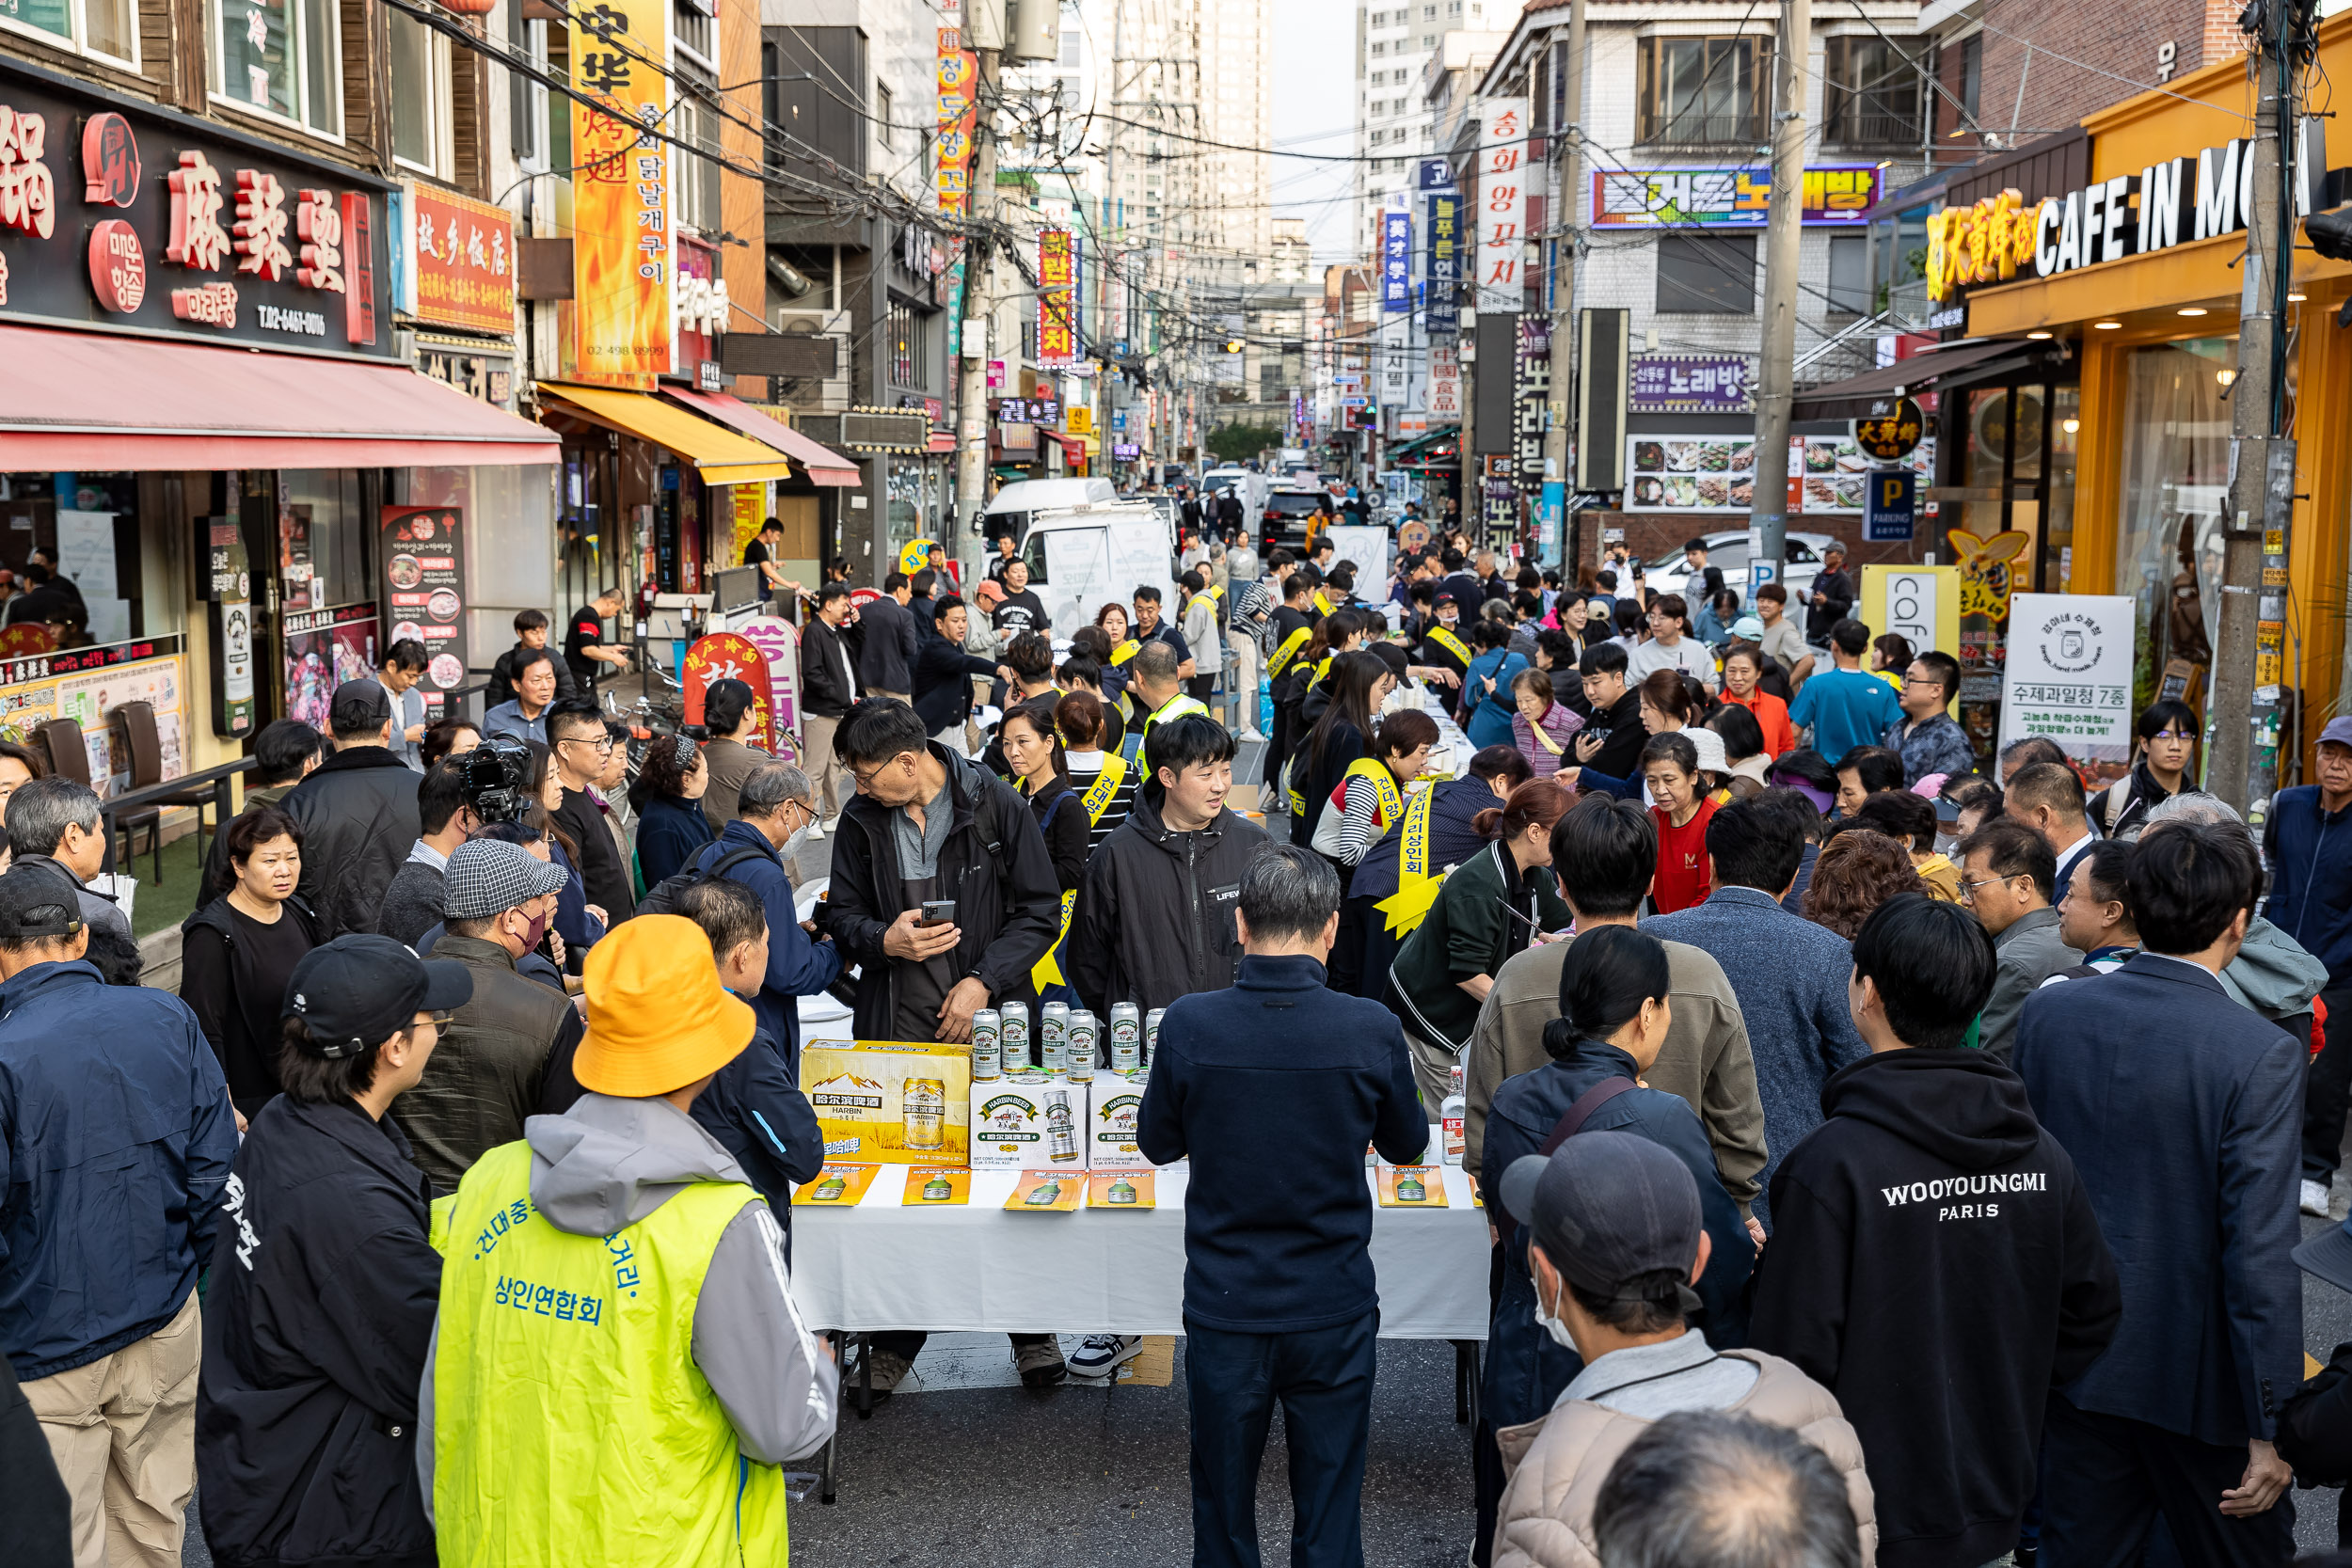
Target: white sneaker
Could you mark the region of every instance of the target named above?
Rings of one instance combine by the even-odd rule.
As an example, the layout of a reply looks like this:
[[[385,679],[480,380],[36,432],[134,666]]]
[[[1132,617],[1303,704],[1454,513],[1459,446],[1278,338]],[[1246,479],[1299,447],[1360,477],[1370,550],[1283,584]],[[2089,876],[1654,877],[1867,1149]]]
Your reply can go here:
[[[1239,741],[1247,743],[1263,741],[1266,737],[1253,726],[1242,729],[1237,737]]]
[[[821,821],[812,821],[809,826],[807,835],[808,840],[816,840],[822,839],[826,836]]]
[[[1091,1336],[1085,1338],[1077,1354],[1068,1358],[1069,1376],[1078,1379],[1099,1380],[1110,1377],[1117,1367],[1140,1354],[1142,1337]]]
[[[2300,1184],[2300,1212],[2326,1219],[2329,1214],[2330,1189],[2327,1184],[2305,1179]]]

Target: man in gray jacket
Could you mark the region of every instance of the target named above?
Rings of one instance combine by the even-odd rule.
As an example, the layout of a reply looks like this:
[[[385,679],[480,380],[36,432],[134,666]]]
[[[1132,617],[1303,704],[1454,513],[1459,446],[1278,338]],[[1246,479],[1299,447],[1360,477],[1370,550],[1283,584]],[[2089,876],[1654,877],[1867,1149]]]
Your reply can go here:
[[[1980,1016],[1978,1045],[2006,1061],[2013,1043],[2019,1010],[2044,980],[2078,962],[2078,955],[2061,939],[2059,912],[2052,906],[2057,860],[2047,839],[2023,823],[2006,816],[1989,821],[1955,847],[1962,863],[1961,896],[1996,943],[1997,970],[1994,990]]]

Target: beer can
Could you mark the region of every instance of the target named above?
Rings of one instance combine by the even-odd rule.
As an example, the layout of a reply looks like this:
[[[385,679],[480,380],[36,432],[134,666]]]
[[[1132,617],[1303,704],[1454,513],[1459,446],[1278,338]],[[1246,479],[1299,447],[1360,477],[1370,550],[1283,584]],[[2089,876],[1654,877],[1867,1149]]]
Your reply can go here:
[[[975,1012],[972,1022],[973,1051],[972,1076],[975,1081],[991,1081],[998,1079],[1002,1072],[1001,1034],[1001,1015],[997,1009],[984,1008]]]
[[[1067,1067],[1067,1034],[1069,1007],[1063,1002],[1045,1003],[1041,1009],[1039,1037],[1041,1059],[1044,1069],[1050,1073],[1061,1073]]]
[[[1073,1084],[1090,1083],[1096,1074],[1096,1061],[1094,1053],[1090,1050],[1082,1052],[1075,1049],[1073,1041],[1073,1048],[1067,1053],[1066,1070],[1069,1079]]]
[[[1135,1004],[1119,1002],[1111,1008],[1109,1033],[1112,1058],[1115,1064],[1124,1056],[1130,1063],[1141,1062],[1142,1037],[1141,1011]]]
[[[1075,1120],[1068,1090],[1061,1088],[1048,1088],[1042,1095],[1049,1147],[1049,1159],[1057,1163],[1075,1162],[1079,1154]]]
[[[1147,1071],[1155,1057],[1157,1038],[1166,1009],[1154,1008],[1145,1017],[1143,1032],[1143,1059]]]
[[[1098,1061],[1100,1036],[1099,1022],[1089,1009],[1074,1008],[1071,1015],[1068,1046],[1069,1057],[1073,1064],[1083,1059],[1090,1063]]]
[[[1004,1003],[1000,1010],[1002,1015],[1001,1035],[1004,1070],[1013,1072],[1027,1070],[1032,1066],[1030,1021],[1026,1004],[1016,1000]]]
[[[1131,1031],[1123,1042],[1115,1034],[1110,1046],[1110,1068],[1115,1073],[1129,1074],[1140,1068],[1140,1041]]]
[[[902,1115],[903,1147],[910,1150],[936,1150],[942,1147],[946,1116],[946,1094],[944,1081],[930,1078],[906,1079],[902,1091]]]

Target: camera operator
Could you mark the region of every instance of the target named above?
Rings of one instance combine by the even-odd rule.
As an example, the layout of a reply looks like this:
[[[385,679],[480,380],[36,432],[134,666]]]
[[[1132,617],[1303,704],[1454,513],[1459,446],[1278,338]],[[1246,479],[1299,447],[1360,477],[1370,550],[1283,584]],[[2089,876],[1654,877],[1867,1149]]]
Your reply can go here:
[[[481,820],[466,799],[467,759],[478,752],[442,759],[426,772],[419,789],[420,836],[386,890],[378,920],[378,931],[413,948],[424,932],[444,919],[444,887],[448,857],[477,832]]]
[[[343,682],[333,693],[329,719],[337,752],[284,798],[283,808],[301,826],[306,851],[299,891],[319,916],[322,942],[350,931],[374,932],[386,890],[420,835],[419,778],[389,749],[393,721],[390,700],[373,678]]]

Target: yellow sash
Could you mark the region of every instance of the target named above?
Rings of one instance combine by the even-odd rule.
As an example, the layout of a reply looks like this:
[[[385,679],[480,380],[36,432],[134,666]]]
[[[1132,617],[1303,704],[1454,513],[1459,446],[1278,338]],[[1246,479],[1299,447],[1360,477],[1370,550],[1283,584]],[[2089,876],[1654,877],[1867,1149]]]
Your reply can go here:
[[[1399,891],[1376,905],[1386,918],[1386,929],[1400,940],[1422,923],[1435,901],[1444,879],[1444,872],[1431,873],[1431,818],[1437,788],[1434,784],[1415,796],[1403,814],[1399,858]]]
[[[1316,665],[1310,686],[1321,684],[1328,675],[1335,655],[1327,655]]]
[[[1090,826],[1099,826],[1103,813],[1116,794],[1119,785],[1125,776],[1127,766],[1125,759],[1116,753],[1104,753],[1103,768],[1096,781],[1081,797],[1082,804],[1088,813]],[[1068,915],[1065,911],[1065,929]]]
[[[1141,644],[1138,640],[1130,640],[1114,648],[1111,657],[1114,666],[1122,665],[1133,657],[1139,651]]]
[[[1279,676],[1311,639],[1311,628],[1303,626],[1295,629],[1284,640],[1268,660],[1266,668],[1269,676]]]
[[[1222,600],[1226,591],[1225,587],[1221,585],[1211,585],[1203,590],[1200,596],[1207,599],[1214,604]]]
[[[1565,754],[1565,748],[1551,738],[1543,725],[1535,721],[1529,721],[1530,728],[1535,740],[1548,753],[1556,758]]]
[[[1063,983],[1064,978],[1057,962],[1057,955],[1069,930],[1075,895],[1075,889],[1063,892],[1061,895],[1059,927],[1054,942],[1032,968],[1032,984],[1040,991]]]
[[[1312,594],[1312,601],[1319,611],[1326,615],[1332,612],[1333,608],[1323,590],[1317,588]]]
[[[1403,795],[1391,769],[1383,763],[1371,757],[1361,757],[1351,763],[1343,776],[1342,788],[1346,778],[1362,777],[1371,780],[1375,791],[1380,828],[1384,830],[1395,824],[1404,807]]]
[[[1474,657],[1470,649],[1454,633],[1441,626],[1432,626],[1427,629],[1426,637],[1457,659],[1466,667],[1472,661]]]

